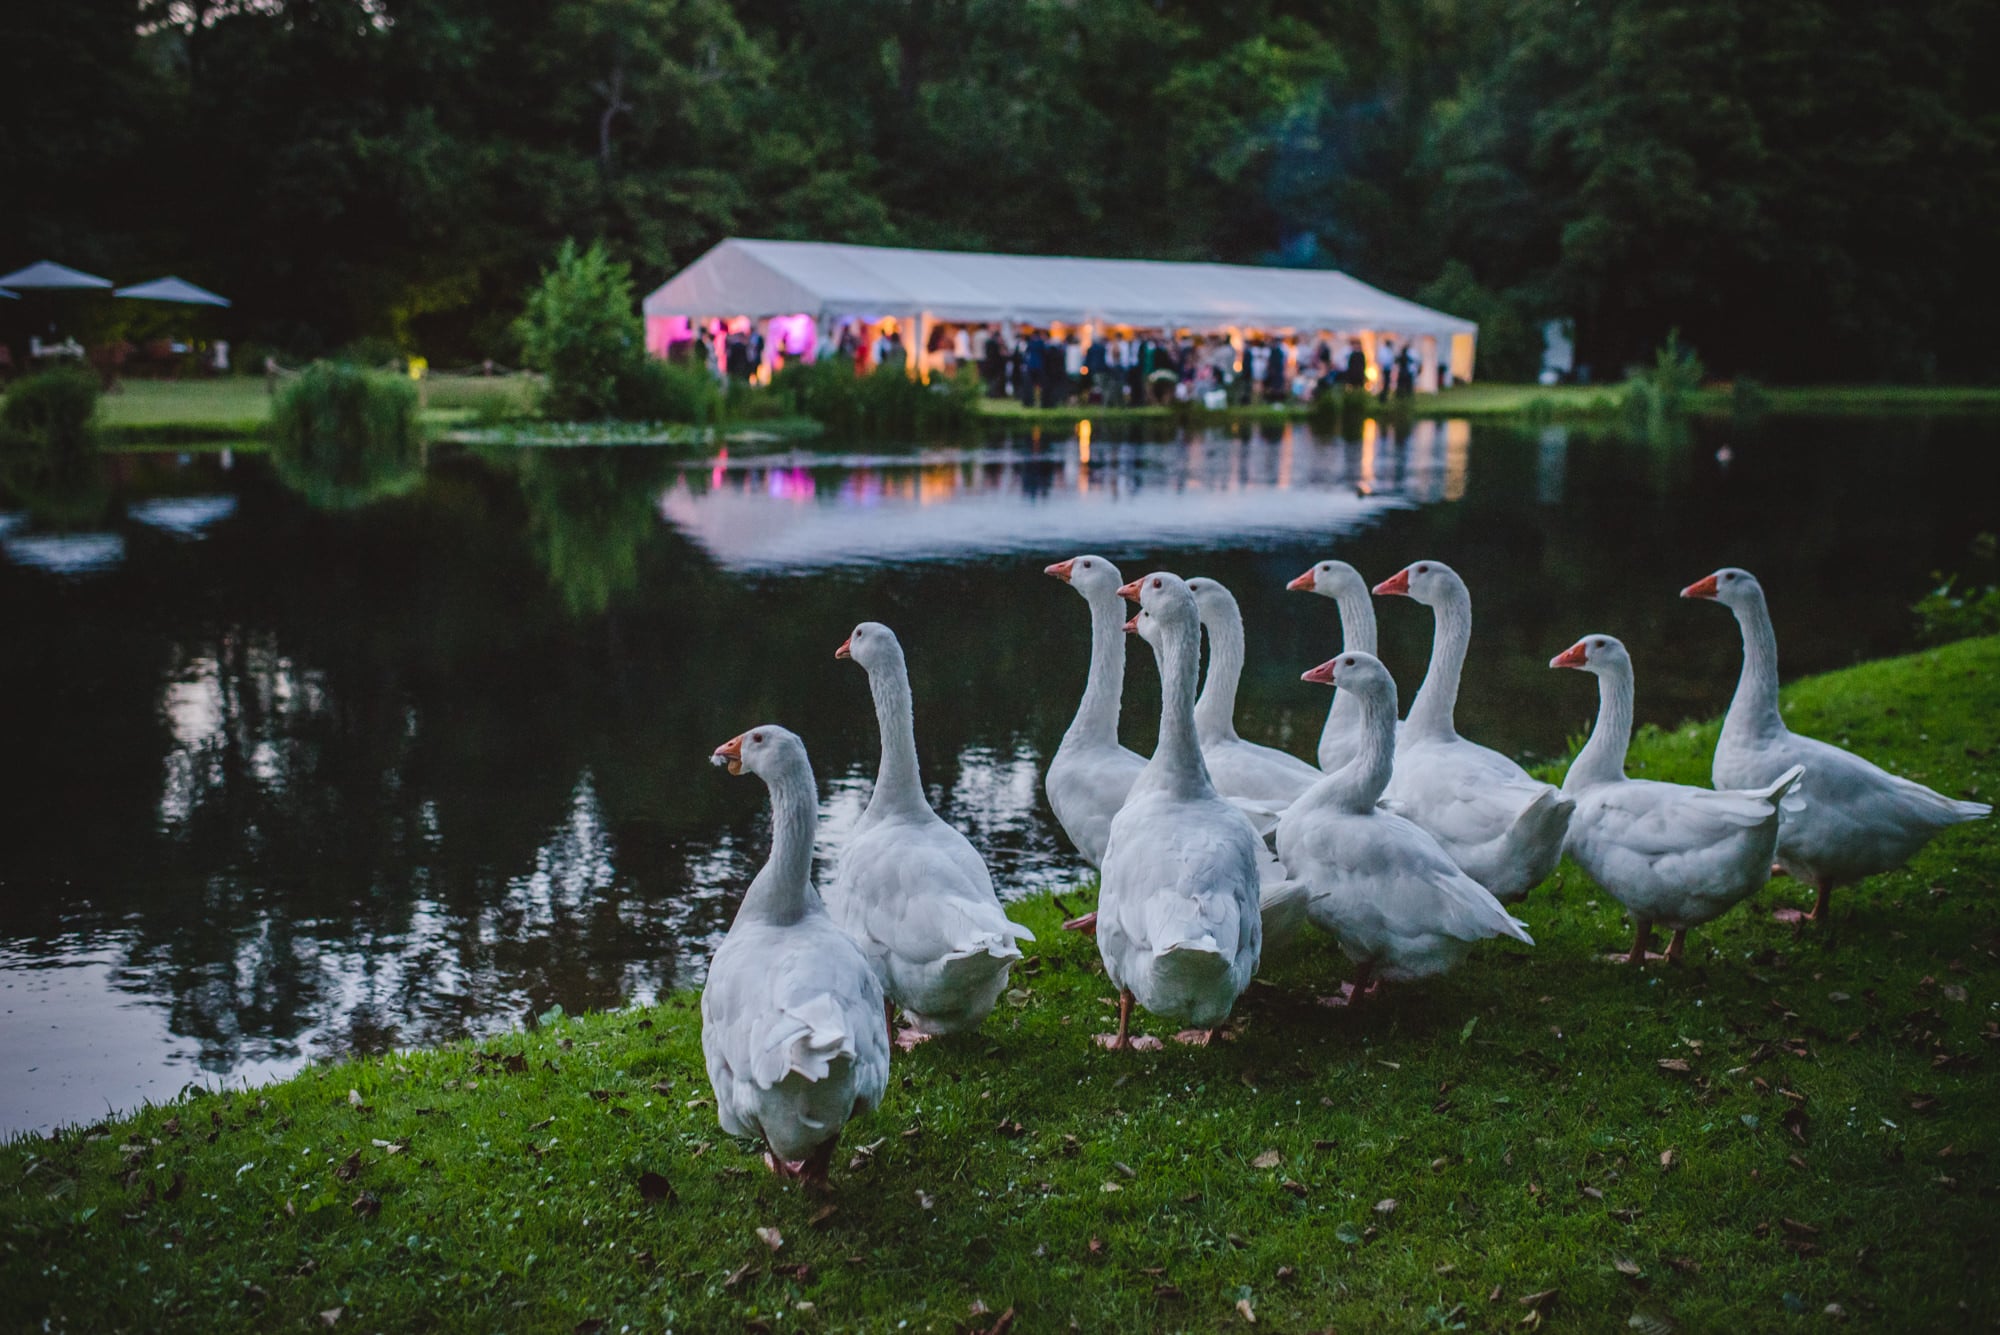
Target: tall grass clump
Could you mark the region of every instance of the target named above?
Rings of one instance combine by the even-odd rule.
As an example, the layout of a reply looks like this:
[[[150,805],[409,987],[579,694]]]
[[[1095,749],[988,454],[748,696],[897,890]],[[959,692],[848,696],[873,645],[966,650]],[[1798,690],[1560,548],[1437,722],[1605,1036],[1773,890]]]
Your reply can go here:
[[[1660,439],[1670,435],[1679,427],[1706,374],[1704,365],[1694,349],[1683,344],[1676,328],[1659,348],[1652,366],[1636,370],[1627,381],[1625,403],[1636,431],[1648,439]]]
[[[861,375],[846,361],[832,359],[811,363],[797,362],[782,368],[773,379],[772,392],[790,412],[816,419],[830,434],[912,438],[963,431],[975,421],[982,389],[977,373],[968,368],[955,377],[936,377],[928,384],[908,376],[900,366],[880,367]]]
[[[567,239],[533,291],[514,327],[527,363],[548,377],[540,404],[544,416],[561,421],[655,421],[705,424],[719,415],[720,389],[698,366],[667,364],[648,356],[628,265],[613,260],[601,239],[583,250]]]
[[[0,484],[42,522],[63,525],[91,523],[101,515],[108,494],[97,465],[98,444],[97,413],[100,391],[98,377],[84,370],[65,368],[30,375],[14,386],[0,403]]]
[[[417,390],[409,379],[341,363],[323,362],[311,365],[279,395],[271,416],[271,455],[278,475],[317,508],[348,509],[409,490],[420,479],[423,463]]]

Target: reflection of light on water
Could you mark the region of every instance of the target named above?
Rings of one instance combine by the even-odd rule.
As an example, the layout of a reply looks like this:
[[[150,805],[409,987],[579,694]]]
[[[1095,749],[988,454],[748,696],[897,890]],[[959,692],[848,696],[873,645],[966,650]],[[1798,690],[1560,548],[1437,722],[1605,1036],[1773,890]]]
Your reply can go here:
[[[555,827],[536,854],[534,871],[509,880],[507,894],[497,912],[521,914],[524,924],[542,928],[583,906],[596,893],[610,889],[616,880],[615,849],[605,825],[593,778],[587,768],[579,777],[571,793],[571,805],[566,819]],[[489,910],[489,926],[495,911]]]
[[[230,657],[241,661],[227,669],[218,655],[196,655],[188,659],[161,691],[160,708],[175,742],[164,758],[158,817],[164,827],[184,826],[204,802],[221,793],[228,781],[231,749],[242,753],[241,770],[254,785],[274,795],[291,789],[295,772],[311,766],[310,749],[294,733],[295,720],[324,712],[324,688],[314,673],[303,673],[263,637],[255,637]],[[245,709],[243,695],[255,696],[255,709]],[[248,731],[253,719],[258,731]]]
[[[1361,441],[1360,486],[1371,493],[1376,489],[1376,455],[1378,431],[1376,420],[1370,417],[1363,419]]]
[[[1077,426],[1078,436],[1078,451],[1079,463],[1087,466],[1090,460],[1092,425],[1088,418],[1079,421]]]
[[[685,471],[661,498],[661,512],[729,569],[799,569],[888,561],[952,559],[984,553],[1227,540],[1276,540],[1306,531],[1321,535],[1348,532],[1409,501],[1374,476],[1377,459],[1373,421],[1366,424],[1359,480],[1349,444],[1293,429],[1275,441],[1209,436],[1171,445],[1123,445],[1094,461],[1105,473],[1093,483],[1079,431],[1075,456],[1054,459],[1011,449],[926,451],[913,455],[851,455],[818,458],[810,469],[797,457],[755,459]]]
[[[17,564],[63,575],[95,574],[111,569],[122,561],[126,549],[123,536],[113,533],[16,535],[11,533],[0,539],[0,549]]]
[[[158,498],[134,504],[128,507],[129,516],[136,521],[180,537],[199,537],[207,527],[235,513],[238,503],[237,497],[230,495],[194,496]]]
[[[1450,419],[1443,424],[1446,454],[1446,477],[1444,495],[1447,501],[1462,500],[1466,490],[1470,441],[1470,422],[1465,419]]]

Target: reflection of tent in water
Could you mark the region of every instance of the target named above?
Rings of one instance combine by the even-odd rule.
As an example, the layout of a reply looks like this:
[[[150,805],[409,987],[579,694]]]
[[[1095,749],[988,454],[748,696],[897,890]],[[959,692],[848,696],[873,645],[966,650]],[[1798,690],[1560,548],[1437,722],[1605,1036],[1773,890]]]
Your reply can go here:
[[[659,353],[693,336],[692,322],[745,317],[765,327],[767,346],[808,357],[833,345],[833,331],[845,320],[869,324],[891,317],[911,331],[912,370],[928,371],[933,330],[946,327],[1063,326],[1086,342],[1120,331],[1294,338],[1304,351],[1323,336],[1359,341],[1373,363],[1378,339],[1414,343],[1419,361],[1417,389],[1436,390],[1441,362],[1461,381],[1472,379],[1477,324],[1397,297],[1335,270],[996,254],[731,238],[721,242],[644,299],[649,348]]]
[[[1462,494],[1469,429],[1464,422],[1423,422],[1400,441],[1369,427],[1359,441],[1316,441],[1301,430],[1275,442],[1220,439],[1173,445],[1103,445],[1089,465],[1077,441],[1054,455],[995,450],[905,456],[717,461],[698,489],[685,472],[661,501],[661,512],[727,568],[742,570],[813,569],[840,565],[959,559],[981,553],[1175,546],[1333,535],[1365,528],[1387,511]]]
[[[20,565],[66,575],[98,573],[113,568],[124,558],[124,539],[116,533],[86,532],[71,533],[9,534],[0,538],[0,547],[9,559]]]

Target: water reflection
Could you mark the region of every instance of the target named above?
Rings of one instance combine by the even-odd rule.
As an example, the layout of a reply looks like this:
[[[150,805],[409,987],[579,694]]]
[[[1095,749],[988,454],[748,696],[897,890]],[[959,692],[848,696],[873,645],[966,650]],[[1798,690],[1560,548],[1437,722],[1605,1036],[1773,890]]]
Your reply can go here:
[[[1211,574],[1237,590],[1254,639],[1238,716],[1246,736],[1307,751],[1326,704],[1296,673],[1338,648],[1333,608],[1282,588],[1310,560],[1334,553],[1379,576],[1420,555],[1452,560],[1474,585],[1479,619],[1460,705],[1469,732],[1517,754],[1549,753],[1587,722],[1594,701],[1548,687],[1547,656],[1591,627],[1620,632],[1640,665],[1642,718],[1667,723],[1720,708],[1735,674],[1733,637],[1680,618],[1679,585],[1720,563],[1744,563],[1786,593],[1777,611],[1790,673],[1908,646],[1907,601],[1995,520],[1990,423],[1791,425],[1741,437],[1726,476],[1708,438],[1679,453],[1560,426],[1526,433],[1438,422],[1327,439],[1300,428],[1147,441],[1106,431],[994,441],[983,448],[687,458],[652,450],[440,453],[393,505],[341,507],[256,459],[117,457],[98,480],[109,500],[93,528],[58,532],[10,495],[0,507],[0,710],[26,779],[0,819],[0,1129],[84,1118],[203,1079],[262,1078],[319,1054],[421,1043],[512,1024],[549,1006],[609,1006],[693,981],[768,841],[760,788],[709,769],[708,749],[756,721],[791,722],[806,738],[822,783],[822,878],[873,782],[877,741],[864,678],[830,654],[856,619],[888,620],[909,648],[924,776],[935,804],[987,853],[1005,894],[1070,881],[1079,869],[1044,810],[1038,776],[1072,712],[1088,655],[1083,606],[1039,567],[1087,546],[1128,565]],[[1382,609],[1382,656],[1412,682],[1428,653],[1429,617],[1402,605]],[[1128,677],[1126,741],[1149,747],[1158,686],[1143,654]]]
[[[1394,509],[1463,496],[1469,456],[1470,423],[1421,421],[1402,431],[1370,420],[1359,441],[1317,436],[1300,424],[1248,436],[1219,433],[1168,443],[1090,441],[1087,430],[1051,449],[1004,445],[986,449],[908,453],[796,454],[733,459],[725,452],[703,466],[680,469],[660,502],[660,511],[721,565],[735,571],[803,571],[844,565],[965,559],[980,555],[1141,545],[1185,546],[1350,533]]]

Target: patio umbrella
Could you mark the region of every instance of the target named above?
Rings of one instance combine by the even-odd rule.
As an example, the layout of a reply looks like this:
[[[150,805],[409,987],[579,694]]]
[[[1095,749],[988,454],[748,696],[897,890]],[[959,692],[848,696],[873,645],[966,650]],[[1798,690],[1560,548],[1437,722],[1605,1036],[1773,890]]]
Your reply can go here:
[[[0,287],[17,291],[34,290],[91,289],[109,289],[114,285],[108,280],[49,261],[44,260],[0,277]]]
[[[14,299],[18,300],[18,294],[10,290],[0,288],[0,299]]]
[[[228,307],[232,304],[228,299],[177,277],[169,276],[142,284],[116,289],[115,297],[177,303]]]

